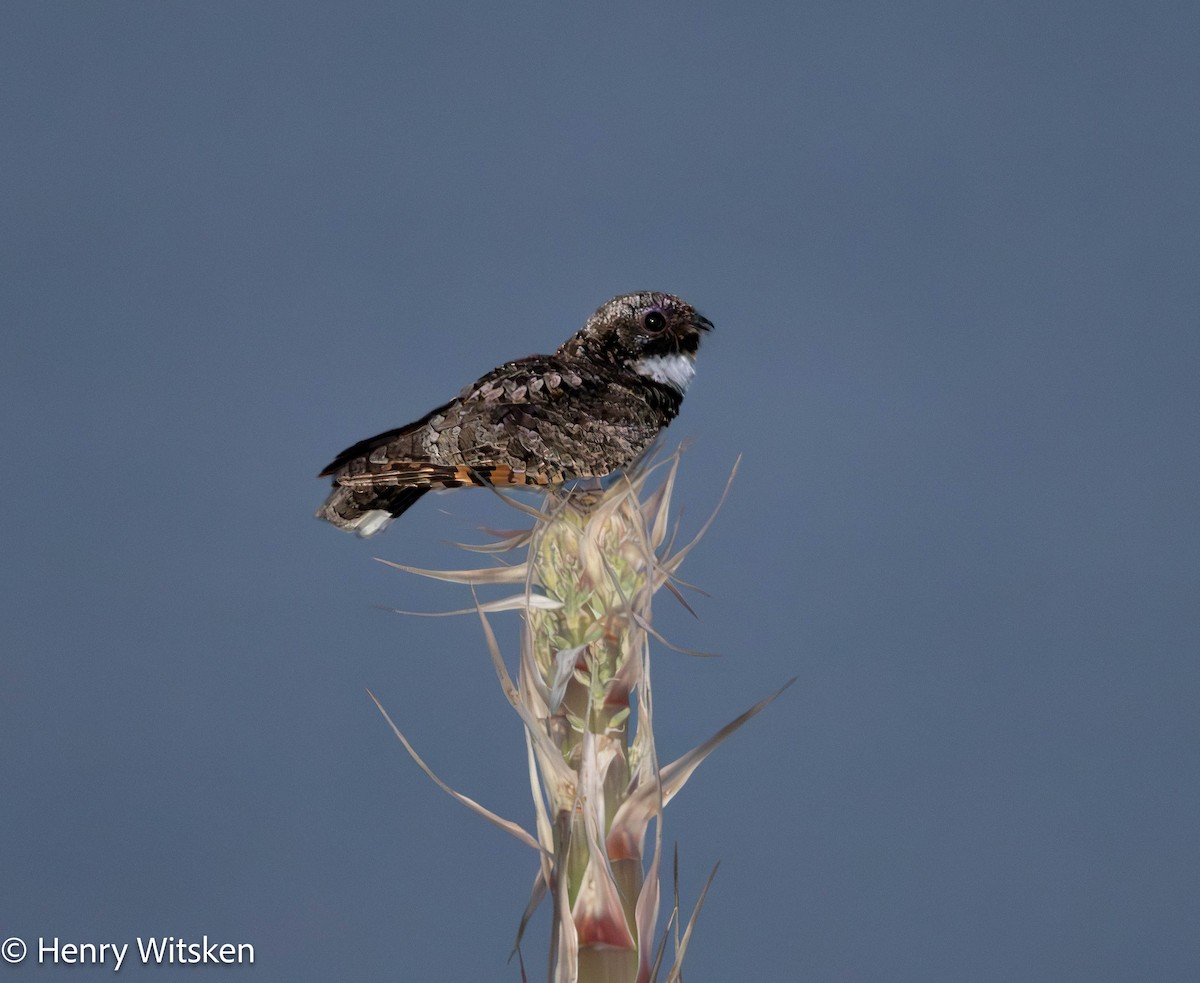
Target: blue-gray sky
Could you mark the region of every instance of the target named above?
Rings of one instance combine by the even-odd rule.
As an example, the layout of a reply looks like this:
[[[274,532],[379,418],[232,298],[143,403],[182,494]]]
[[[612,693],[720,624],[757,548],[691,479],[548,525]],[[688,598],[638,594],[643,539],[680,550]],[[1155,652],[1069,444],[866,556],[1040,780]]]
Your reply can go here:
[[[667,813],[688,902],[721,860],[689,960],[688,980],[922,981],[1193,981],[1200,976],[1200,602],[1200,400],[1200,132],[1196,124],[1200,14],[1192,3],[452,3],[6,3],[0,13],[2,218],[3,646],[0,669],[0,935],[96,942],[167,934],[255,943],[258,980],[519,979],[504,960],[535,869],[532,855],[437,791],[409,762],[363,694],[371,686],[445,779],[508,816],[530,821],[520,729],[500,696],[475,622],[400,618],[379,608],[452,609],[466,597],[373,563],[462,564],[443,542],[510,518],[483,492],[429,497],[379,539],[361,543],[310,518],[324,491],[312,475],[348,442],[416,418],[499,361],[557,346],[608,296],[644,287],[680,293],[717,323],[672,439],[692,438],[676,500],[694,530],[743,454],[729,503],[682,573],[712,595],[695,599],[699,622],[664,601],[658,624],[677,644],[722,652],[718,661],[655,653],[656,704],[663,754],[678,755],[793,674],[799,683],[712,758]],[[25,966],[12,978],[83,980],[103,971]],[[528,951],[537,974],[545,924],[537,923]]]

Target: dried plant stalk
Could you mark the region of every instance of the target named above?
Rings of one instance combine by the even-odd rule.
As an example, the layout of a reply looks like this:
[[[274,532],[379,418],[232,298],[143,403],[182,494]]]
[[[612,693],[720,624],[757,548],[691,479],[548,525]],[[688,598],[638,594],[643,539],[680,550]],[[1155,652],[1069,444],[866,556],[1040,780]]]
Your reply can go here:
[[[472,584],[524,583],[522,594],[476,607],[503,690],[524,722],[537,825],[536,837],[449,788],[436,778],[397,729],[412,757],[451,795],[539,850],[541,869],[517,939],[540,900],[549,894],[554,908],[549,977],[557,983],[648,983],[662,972],[654,940],[661,895],[662,809],[712,749],[783,690],[763,700],[696,749],[671,764],[660,766],[654,740],[650,656],[652,598],[664,585],[679,597],[673,578],[681,562],[706,529],[684,547],[674,549],[668,514],[679,461],[678,450],[659,466],[635,468],[602,492],[573,490],[549,494],[528,533],[502,538],[503,549],[527,548],[525,562],[511,567],[437,572],[400,567],[418,574]],[[524,621],[517,680],[511,679],[488,620],[488,610],[520,609]],[[665,978],[677,979],[695,912]],[[652,492],[643,494],[650,477],[657,472],[663,479]],[[647,861],[647,838],[653,825],[655,838]]]

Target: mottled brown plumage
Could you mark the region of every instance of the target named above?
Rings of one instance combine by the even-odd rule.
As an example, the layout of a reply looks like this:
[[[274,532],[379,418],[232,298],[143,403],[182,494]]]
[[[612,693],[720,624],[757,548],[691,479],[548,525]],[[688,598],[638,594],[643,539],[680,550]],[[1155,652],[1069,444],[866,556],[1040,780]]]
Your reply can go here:
[[[335,489],[316,514],[341,528],[366,536],[377,532],[430,489],[477,485],[553,485],[570,479],[604,476],[633,462],[677,414],[692,373],[701,335],[713,325],[681,299],[665,293],[641,292],[615,298],[597,310],[581,330],[551,355],[534,355],[501,365],[462,391],[459,396],[411,424],[358,442],[340,453],[319,475],[332,476]]]

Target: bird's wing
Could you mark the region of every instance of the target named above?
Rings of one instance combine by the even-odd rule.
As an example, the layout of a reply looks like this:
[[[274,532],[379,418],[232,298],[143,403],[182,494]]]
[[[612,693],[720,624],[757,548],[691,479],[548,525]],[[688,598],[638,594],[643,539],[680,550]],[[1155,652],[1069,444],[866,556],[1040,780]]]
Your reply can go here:
[[[325,477],[333,475],[342,469],[353,460],[367,455],[373,450],[398,438],[410,435],[421,429],[432,419],[439,414],[443,414],[458,401],[453,400],[431,411],[421,418],[402,427],[384,432],[360,441],[341,451],[334,460],[319,473],[317,477]]]
[[[416,462],[397,462],[394,466],[381,470],[358,474],[341,475],[336,481],[341,487],[356,488],[419,487],[453,488],[474,485],[548,485],[557,480],[544,470],[525,470],[502,464],[456,465],[438,465]]]

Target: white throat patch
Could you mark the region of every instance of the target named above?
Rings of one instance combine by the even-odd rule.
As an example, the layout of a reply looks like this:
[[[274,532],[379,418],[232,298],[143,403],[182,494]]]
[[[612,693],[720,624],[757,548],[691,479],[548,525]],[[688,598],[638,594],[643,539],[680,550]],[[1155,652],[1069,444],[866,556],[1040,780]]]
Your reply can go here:
[[[651,356],[641,359],[633,364],[637,373],[651,378],[660,383],[671,386],[681,393],[685,392],[695,373],[695,365],[693,356],[678,353],[664,356]]]

